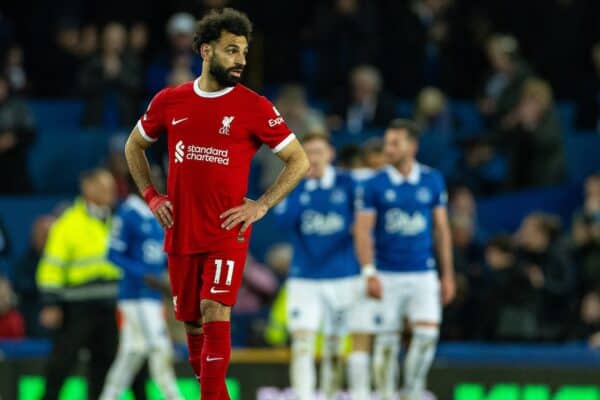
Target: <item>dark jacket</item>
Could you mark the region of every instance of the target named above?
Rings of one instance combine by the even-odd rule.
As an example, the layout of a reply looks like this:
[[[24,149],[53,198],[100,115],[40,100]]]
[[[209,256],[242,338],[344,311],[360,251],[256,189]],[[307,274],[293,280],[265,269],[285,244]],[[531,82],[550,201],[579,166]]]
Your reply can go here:
[[[130,54],[126,54],[121,57],[122,67],[120,72],[115,78],[109,78],[105,76],[102,57],[99,55],[94,57],[84,66],[80,76],[80,90],[86,101],[86,105],[83,120],[83,125],[94,127],[116,128],[133,125],[138,116],[138,104],[142,81],[142,76],[139,63],[136,57]]]
[[[13,98],[9,98],[0,104],[0,135],[6,132],[12,132],[16,137],[16,145],[10,149],[0,153],[0,193],[25,193],[31,191],[31,183],[28,170],[27,161],[28,152],[35,139],[35,125],[33,116],[25,103],[19,99]]]

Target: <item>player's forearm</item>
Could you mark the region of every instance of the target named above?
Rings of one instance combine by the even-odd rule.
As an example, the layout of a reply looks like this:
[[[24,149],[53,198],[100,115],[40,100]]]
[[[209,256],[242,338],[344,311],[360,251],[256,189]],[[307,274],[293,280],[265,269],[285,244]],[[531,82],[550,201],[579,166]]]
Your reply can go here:
[[[454,272],[451,236],[449,229],[445,228],[438,228],[436,231],[436,238],[435,245],[439,263],[440,263],[440,271],[443,276],[453,276]]]
[[[374,264],[373,240],[370,233],[359,232],[355,232],[355,250],[358,261],[361,266],[372,265]]]
[[[278,203],[294,189],[302,178],[306,175],[309,167],[308,161],[303,152],[290,158],[286,163],[284,168],[276,180],[257,201],[260,203],[265,205],[269,209]]]
[[[145,149],[137,143],[130,137],[127,141],[125,147],[125,154],[129,170],[141,194],[148,186],[152,185],[150,168],[149,163],[145,154]]]

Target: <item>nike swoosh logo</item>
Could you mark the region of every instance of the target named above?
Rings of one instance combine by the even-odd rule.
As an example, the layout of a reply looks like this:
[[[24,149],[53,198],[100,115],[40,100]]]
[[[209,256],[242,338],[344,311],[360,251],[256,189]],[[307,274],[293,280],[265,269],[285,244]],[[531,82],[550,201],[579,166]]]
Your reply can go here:
[[[228,290],[219,290],[214,287],[211,287],[210,292],[213,294],[226,293],[230,291]]]
[[[222,357],[213,357],[207,356],[206,361],[209,362],[221,360],[225,359]]]
[[[172,125],[176,125],[190,118],[188,117],[184,117],[186,118],[177,119],[173,118],[172,121]]]

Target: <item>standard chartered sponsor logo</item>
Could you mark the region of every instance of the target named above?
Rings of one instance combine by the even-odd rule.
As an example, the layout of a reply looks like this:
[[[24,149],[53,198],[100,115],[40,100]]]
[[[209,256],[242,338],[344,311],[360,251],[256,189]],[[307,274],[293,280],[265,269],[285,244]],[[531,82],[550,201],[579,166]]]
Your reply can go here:
[[[388,210],[385,214],[385,229],[388,234],[399,234],[405,236],[412,236],[417,235],[425,231],[427,223],[425,217],[419,212],[414,212],[412,215],[401,210],[396,208]]]
[[[229,150],[225,149],[221,149],[209,146],[210,147],[191,145],[184,145],[183,141],[181,140],[177,142],[175,149],[175,162],[181,163],[185,160],[199,161],[224,165],[229,165]]]
[[[303,213],[301,219],[301,230],[303,234],[328,235],[338,232],[344,229],[344,219],[339,213],[331,212],[324,214],[312,210],[308,210]]]
[[[176,164],[178,161],[179,163],[183,162],[184,152],[185,146],[182,140],[181,140],[177,142],[175,148],[175,160]]]

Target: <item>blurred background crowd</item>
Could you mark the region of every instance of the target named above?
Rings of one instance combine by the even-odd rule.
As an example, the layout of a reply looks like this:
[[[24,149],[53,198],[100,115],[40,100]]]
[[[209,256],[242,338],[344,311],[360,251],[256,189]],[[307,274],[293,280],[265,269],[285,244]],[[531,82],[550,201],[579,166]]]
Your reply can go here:
[[[64,201],[77,193],[79,173],[102,164],[114,175],[117,199],[127,196],[127,169],[122,150],[124,139],[153,94],[165,86],[188,82],[200,73],[201,59],[190,51],[195,21],[209,9],[230,6],[246,11],[256,24],[244,83],[272,99],[290,127],[299,137],[310,132],[328,132],[337,148],[337,165],[358,171],[379,168],[384,164],[380,135],[392,117],[412,117],[423,129],[418,160],[443,172],[450,190],[449,212],[453,236],[458,288],[458,299],[444,311],[443,340],[530,341],[584,340],[600,348],[600,3],[593,0],[295,0],[281,1],[173,0],[168,2],[64,0],[50,2],[5,0],[0,7],[0,204],[0,266],[0,337],[37,337],[49,334],[38,318],[41,305],[34,276],[49,228],[64,208]],[[285,344],[281,307],[281,290],[291,254],[284,235],[267,222],[257,227],[245,279],[235,310],[234,343],[244,345]],[[260,193],[273,179],[278,161],[260,151],[252,169],[250,195]],[[153,147],[151,156],[158,172],[166,173],[167,150],[165,142]]]

